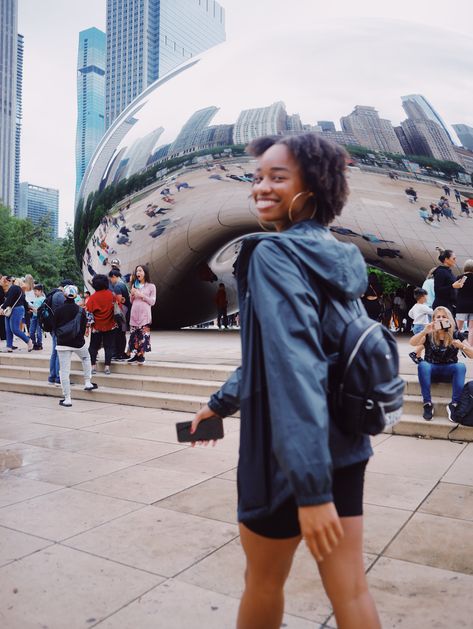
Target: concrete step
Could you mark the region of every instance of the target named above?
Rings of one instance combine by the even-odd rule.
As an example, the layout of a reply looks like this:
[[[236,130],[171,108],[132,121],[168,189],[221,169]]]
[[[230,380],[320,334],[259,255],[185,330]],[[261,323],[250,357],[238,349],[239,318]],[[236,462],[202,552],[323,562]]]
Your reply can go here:
[[[422,396],[406,394],[404,398],[403,410],[404,414],[421,417],[422,419],[423,407],[423,401]],[[446,405],[451,401],[451,396],[443,397],[436,395],[432,395],[432,402],[434,406],[434,410],[435,416],[441,417],[446,419],[447,417]]]
[[[473,442],[473,427],[459,426],[442,417],[435,415],[431,421],[425,421],[422,416],[405,414],[399,423],[394,426],[391,430],[386,431],[396,435],[413,436],[432,439],[441,439],[458,441]]]
[[[99,371],[92,378],[98,385],[110,388],[130,389],[134,391],[145,391],[191,395],[207,398],[222,386],[222,382],[182,378],[156,377],[144,375],[141,366],[134,367],[128,366],[128,373],[116,373],[112,364],[112,373],[108,376],[104,375],[101,366]],[[43,382],[47,381],[49,371],[45,368],[26,366],[13,366],[0,364],[0,379],[4,378],[25,380],[29,379],[35,382]],[[71,370],[71,384],[83,384],[83,370]],[[80,367],[74,363],[73,367]]]
[[[130,375],[138,368],[143,375],[153,377],[176,377],[190,379],[224,382],[235,368],[231,366],[221,365],[211,365],[192,363],[170,362],[147,362],[137,367],[130,365],[125,362],[118,362],[112,361],[112,373]],[[0,366],[34,367],[49,370],[49,356],[32,353],[15,353],[9,354],[0,352]],[[73,359],[71,363],[72,370],[81,370],[81,364],[79,360]],[[103,361],[99,359],[98,364],[103,366]]]
[[[104,403],[108,403],[173,410],[187,412],[195,412],[208,401],[208,397],[202,397],[182,394],[162,393],[148,391],[105,387],[100,387],[92,392],[84,391],[82,385],[72,387],[72,399],[91,400]],[[8,378],[0,377],[0,390],[5,390],[11,392],[62,398],[62,390],[43,381],[36,381],[29,379]]]

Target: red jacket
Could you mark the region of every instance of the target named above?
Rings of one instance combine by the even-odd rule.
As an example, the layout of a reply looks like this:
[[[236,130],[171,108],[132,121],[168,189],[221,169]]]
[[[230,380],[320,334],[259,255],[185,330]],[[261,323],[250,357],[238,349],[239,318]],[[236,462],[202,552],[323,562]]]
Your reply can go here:
[[[114,317],[114,302],[117,301],[115,294],[108,289],[97,291],[90,296],[86,305],[86,309],[94,315],[94,329],[104,332],[112,330],[116,325]]]

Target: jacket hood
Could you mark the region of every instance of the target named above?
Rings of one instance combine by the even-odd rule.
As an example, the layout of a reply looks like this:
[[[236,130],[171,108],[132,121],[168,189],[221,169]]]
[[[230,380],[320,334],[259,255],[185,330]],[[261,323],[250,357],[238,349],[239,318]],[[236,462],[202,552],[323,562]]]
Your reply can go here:
[[[365,262],[358,247],[351,243],[342,243],[333,236],[329,229],[312,220],[308,220],[295,224],[285,231],[277,234],[256,234],[249,239],[258,241],[270,238],[280,247],[290,251],[292,255],[298,258],[312,273],[316,274],[328,291],[334,293],[337,297],[348,300],[359,298],[365,292],[368,282]]]

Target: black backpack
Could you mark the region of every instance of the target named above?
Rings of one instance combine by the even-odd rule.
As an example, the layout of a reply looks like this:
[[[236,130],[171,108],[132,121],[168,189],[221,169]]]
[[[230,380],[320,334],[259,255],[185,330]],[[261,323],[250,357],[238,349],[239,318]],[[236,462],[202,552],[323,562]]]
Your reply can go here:
[[[82,309],[79,308],[78,312],[75,314],[74,318],[58,327],[54,330],[59,341],[59,337],[70,338],[74,339],[80,336],[81,331],[82,317],[86,315],[84,315]]]
[[[473,427],[473,380],[465,384],[454,415],[455,422],[461,425]]]
[[[328,399],[331,416],[342,432],[354,435],[366,434],[375,435],[398,422],[402,415],[403,395],[405,384],[399,374],[399,358],[396,340],[390,331],[379,323],[369,318],[360,300],[354,302],[355,309],[345,307],[338,301],[326,293],[328,299],[342,322],[343,326],[337,352],[329,356]]]
[[[53,321],[54,315],[52,307],[52,301],[53,297],[60,289],[55,289],[48,293],[44,301],[40,306],[37,311],[37,316],[38,322],[43,331],[48,332],[52,332],[54,328]]]

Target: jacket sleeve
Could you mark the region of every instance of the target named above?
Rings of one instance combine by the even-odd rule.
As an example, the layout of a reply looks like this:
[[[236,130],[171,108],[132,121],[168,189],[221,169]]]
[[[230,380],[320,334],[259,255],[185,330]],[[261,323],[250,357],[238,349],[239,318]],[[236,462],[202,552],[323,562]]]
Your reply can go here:
[[[212,395],[207,405],[218,415],[222,417],[225,417],[234,413],[240,408],[240,389],[241,367],[238,367],[229,377],[220,390]]]
[[[288,479],[299,506],[317,505],[332,501],[332,466],[329,448],[329,420],[327,400],[327,386],[328,364],[321,342],[322,334],[318,298],[304,271],[292,256],[270,242],[263,242],[255,249],[249,265],[248,283],[254,310],[259,322],[263,351],[271,419],[272,449],[283,472]]]
[[[149,282],[146,286],[145,290],[142,291],[141,296],[141,297],[143,301],[153,307],[156,301],[156,288],[154,284],[150,283]]]

